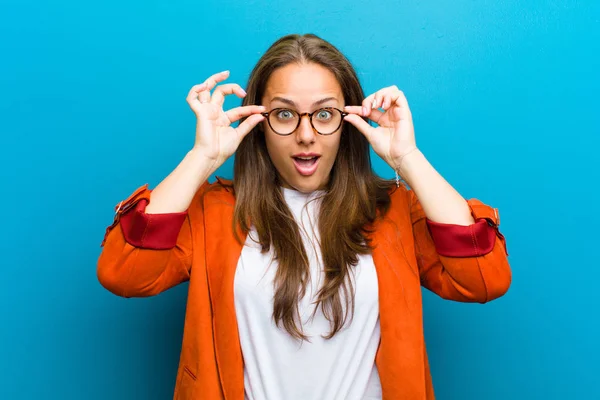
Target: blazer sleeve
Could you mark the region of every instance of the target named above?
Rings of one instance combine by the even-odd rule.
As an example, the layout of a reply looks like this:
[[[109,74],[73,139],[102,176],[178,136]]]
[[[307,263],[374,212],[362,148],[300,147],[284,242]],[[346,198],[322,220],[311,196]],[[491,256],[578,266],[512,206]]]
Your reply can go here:
[[[188,211],[179,213],[157,214],[148,214],[144,211],[150,201],[151,190],[145,184],[115,207],[116,213],[112,225],[107,228],[102,245],[102,251],[97,262],[97,276],[99,281],[106,289],[119,296],[126,297],[144,297],[156,295],[178,284],[189,280],[191,271],[193,252],[203,250],[198,248],[198,243],[204,243],[203,236],[193,244],[192,235],[192,222]],[[202,210],[194,213],[194,227],[204,227]],[[202,229],[195,229],[195,236],[204,234]]]
[[[443,298],[456,301],[485,303],[501,296],[506,293],[511,283],[511,273],[505,239],[499,230],[499,216],[497,210],[475,199],[467,200],[475,223],[469,226],[442,224],[428,220],[422,207],[413,190],[408,191],[416,254],[421,285]]]

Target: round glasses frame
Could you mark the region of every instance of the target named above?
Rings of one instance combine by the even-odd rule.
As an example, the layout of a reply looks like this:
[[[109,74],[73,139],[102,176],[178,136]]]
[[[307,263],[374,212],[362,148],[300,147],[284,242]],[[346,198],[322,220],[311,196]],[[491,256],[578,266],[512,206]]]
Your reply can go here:
[[[295,132],[298,128],[304,116],[308,116],[311,126],[315,132],[321,135],[325,136],[330,135],[338,131],[342,125],[344,121],[344,117],[350,113],[344,112],[334,107],[325,107],[314,111],[311,113],[299,113],[291,109],[285,108],[276,108],[269,111],[261,113],[267,120],[270,127],[277,135],[284,136],[288,136]],[[317,113],[324,110],[329,111],[335,110],[341,114],[340,122],[338,126],[332,132],[328,133],[322,133],[316,129],[313,123],[312,116]],[[296,126],[291,132],[283,134],[276,131],[273,127],[271,123],[270,118],[271,113],[281,111],[283,110],[290,111],[298,116],[298,121]]]

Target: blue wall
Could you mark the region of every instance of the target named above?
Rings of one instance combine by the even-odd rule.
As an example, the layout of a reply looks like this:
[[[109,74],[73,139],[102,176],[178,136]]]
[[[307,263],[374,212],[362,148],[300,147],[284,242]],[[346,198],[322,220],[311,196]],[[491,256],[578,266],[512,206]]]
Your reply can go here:
[[[150,299],[121,299],[104,290],[96,280],[95,266],[105,228],[112,220],[113,205],[142,183],[156,184],[173,169],[193,142],[194,118],[184,99],[190,87],[214,72],[230,68],[231,80],[244,84],[259,55],[279,36],[293,32],[314,32],[333,42],[355,63],[367,93],[394,83],[406,92],[415,117],[418,144],[431,161],[465,197],[476,197],[501,209],[503,233],[507,236],[514,277],[513,287],[504,298],[486,305],[457,304],[425,294],[425,327],[438,399],[555,399],[600,398],[596,375],[600,355],[597,283],[600,279],[597,234],[599,209],[597,152],[600,147],[600,9],[598,0],[534,0],[524,1],[471,0],[404,2],[293,2],[274,4],[264,1],[161,1],[47,2],[15,0],[0,4],[0,200],[4,228],[0,234],[1,266],[0,399],[168,399],[172,394],[181,341],[187,284]],[[391,171],[378,160],[375,166],[380,174],[391,177]],[[218,172],[231,177],[230,161]]]

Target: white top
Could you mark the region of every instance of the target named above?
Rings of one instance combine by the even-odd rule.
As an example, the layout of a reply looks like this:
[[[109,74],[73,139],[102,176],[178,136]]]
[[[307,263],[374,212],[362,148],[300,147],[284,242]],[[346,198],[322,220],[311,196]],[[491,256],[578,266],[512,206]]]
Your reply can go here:
[[[331,324],[324,316],[320,308],[311,319],[317,292],[323,280],[320,248],[312,243],[318,243],[317,217],[322,191],[305,194],[289,189],[282,189],[286,201],[298,223],[310,264],[311,278],[306,295],[299,304],[303,332],[309,337],[310,342],[294,339],[283,327],[277,328],[272,317],[274,289],[273,282],[277,266],[273,259],[273,253],[261,254],[260,247],[252,238],[257,239],[257,232],[252,228],[246,240],[237,267],[234,284],[236,314],[244,363],[245,400],[338,400],[380,400],[382,396],[380,382],[374,360],[380,339],[378,288],[376,272],[371,255],[359,256],[359,263],[354,269],[355,310],[353,319],[347,321],[345,326],[330,340],[322,338],[331,331]]]

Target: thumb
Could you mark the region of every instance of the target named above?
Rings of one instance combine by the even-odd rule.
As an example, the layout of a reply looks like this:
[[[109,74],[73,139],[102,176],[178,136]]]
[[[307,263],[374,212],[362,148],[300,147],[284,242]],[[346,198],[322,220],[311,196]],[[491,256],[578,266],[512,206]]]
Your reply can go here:
[[[259,123],[265,119],[261,114],[253,114],[247,118],[235,129],[240,137],[240,141],[244,137]]]
[[[355,126],[370,142],[375,128],[373,127],[361,117],[355,114],[347,114],[343,119]]]

